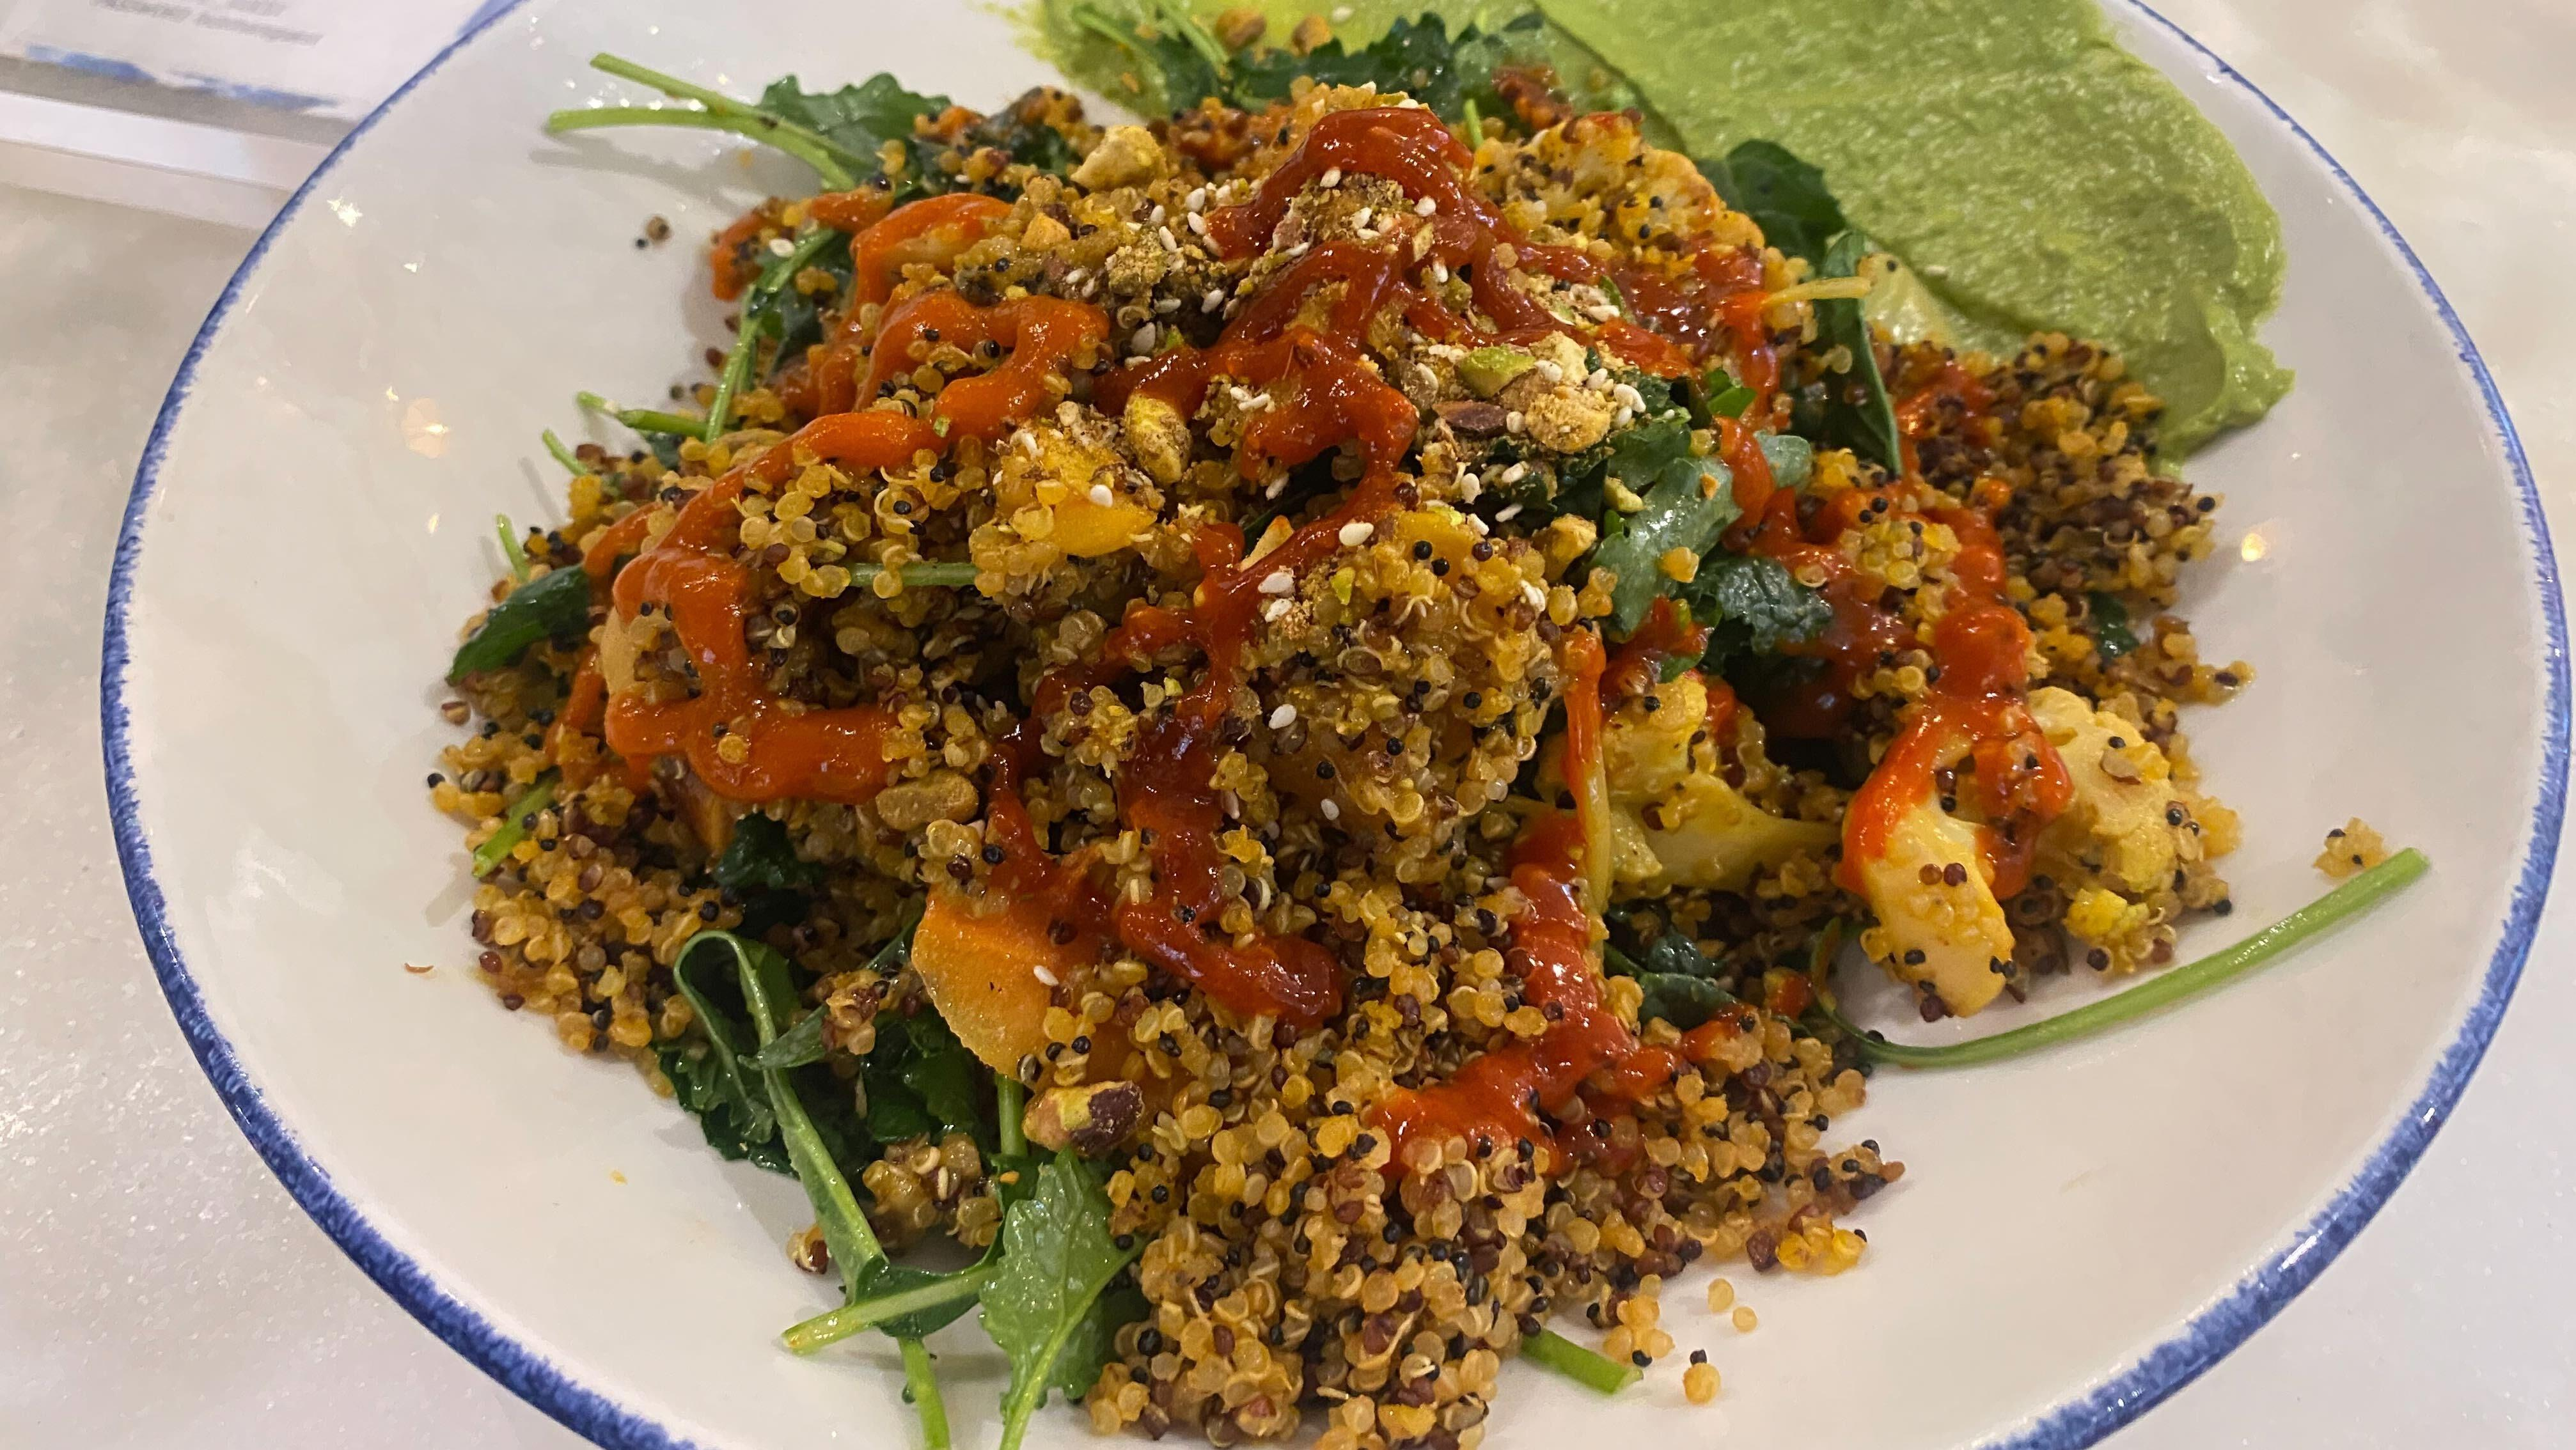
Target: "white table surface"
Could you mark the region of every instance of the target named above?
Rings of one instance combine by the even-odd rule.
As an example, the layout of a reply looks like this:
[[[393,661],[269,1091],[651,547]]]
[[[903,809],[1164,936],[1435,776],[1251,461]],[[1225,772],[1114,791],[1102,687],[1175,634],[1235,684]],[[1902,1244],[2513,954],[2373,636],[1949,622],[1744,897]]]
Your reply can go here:
[[[251,238],[237,230],[0,187],[0,646],[0,1446],[537,1447],[566,1450],[579,1443],[445,1348],[375,1289],[297,1209],[238,1134],[182,1044],[139,949],[105,821],[95,691],[99,633],[112,541],[146,429],[190,336]],[[2109,1443],[2120,1449],[2566,1446],[2576,1343],[2576,1241],[2568,1238],[2576,1059],[2564,1046],[2576,996],[2568,973],[2574,866],[2563,872],[2516,1002],[2457,1114],[2375,1224],[2308,1292],[2227,1361]],[[2576,5],[2551,0],[2169,0],[2163,8],[2277,99],[2339,157],[2420,250],[2485,350],[2527,444],[2563,548],[2576,537],[2576,393],[2565,358],[2576,322]]]

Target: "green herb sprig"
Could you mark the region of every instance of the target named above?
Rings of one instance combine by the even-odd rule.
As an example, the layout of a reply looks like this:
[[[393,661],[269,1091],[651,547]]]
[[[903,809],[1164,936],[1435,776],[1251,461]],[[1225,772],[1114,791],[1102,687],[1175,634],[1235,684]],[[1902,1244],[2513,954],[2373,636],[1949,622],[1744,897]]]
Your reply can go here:
[[[2430,863],[2420,850],[2411,847],[2358,874],[2263,931],[2222,950],[2045,1021],[1961,1043],[1933,1046],[1894,1043],[1854,1025],[1831,1003],[1820,998],[1818,1009],[1824,1019],[1847,1035],[1865,1060],[1925,1069],[1963,1067],[2007,1059],[2087,1037],[2199,995],[2277,959],[2351,917],[2374,906],[2423,875]]]

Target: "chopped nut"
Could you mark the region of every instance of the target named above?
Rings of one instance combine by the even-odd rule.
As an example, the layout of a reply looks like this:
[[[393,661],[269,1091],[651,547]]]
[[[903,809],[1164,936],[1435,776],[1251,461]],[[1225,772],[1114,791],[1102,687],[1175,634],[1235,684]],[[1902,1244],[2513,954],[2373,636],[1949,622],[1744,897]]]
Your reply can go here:
[[[961,823],[972,820],[981,807],[980,794],[970,779],[955,770],[940,769],[921,779],[887,788],[876,797],[875,806],[880,819],[890,829],[906,832],[918,830],[935,819]]]
[[[1240,51],[1257,43],[1265,32],[1267,18],[1260,10],[1247,6],[1238,6],[1219,13],[1211,30],[1218,42],[1230,51]]]
[[[1030,1102],[1024,1117],[1024,1131],[1029,1141],[1053,1151],[1070,1147],[1085,1155],[1101,1155],[1118,1145],[1143,1116],[1143,1091],[1132,1082],[1114,1081],[1050,1089]]]

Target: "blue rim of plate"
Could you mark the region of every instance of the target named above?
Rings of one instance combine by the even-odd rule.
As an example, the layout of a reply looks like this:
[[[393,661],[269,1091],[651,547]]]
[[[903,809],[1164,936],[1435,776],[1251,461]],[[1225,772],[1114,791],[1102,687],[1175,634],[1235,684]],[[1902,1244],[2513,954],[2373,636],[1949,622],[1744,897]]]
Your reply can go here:
[[[2169,1337],[2098,1385],[1985,1444],[1988,1450],[2080,1450],[2124,1426],[2189,1383],[2265,1324],[2332,1262],[2382,1206],[2438,1132],[2485,1053],[2525,964],[2550,885],[2563,815],[2569,763],[2570,674],[2563,600],[2545,515],[2521,442],[2485,363],[2448,299],[2388,217],[2314,137],[2269,96],[2177,25],[2139,0],[2117,0],[2180,42],[2289,129],[2368,215],[2436,311],[2479,390],[2518,491],[2546,627],[2546,739],[2531,835],[2502,936],[2459,1030],[2404,1115],[2357,1172],[2291,1241]],[[107,602],[102,662],[102,727],[112,826],[131,905],[157,977],[192,1051],[241,1130],[298,1203],[364,1272],[439,1338],[518,1395],[593,1443],[621,1450],[685,1450],[695,1443],[592,1389],[464,1303],[364,1217],[270,1106],[211,1019],[172,932],[140,821],[125,699],[129,614],[146,510],[197,367],[274,240],[359,139],[456,53],[526,3],[495,0],[454,40],[372,111],[320,162],[258,238],[219,296],[184,357],[147,439],[120,531]]]

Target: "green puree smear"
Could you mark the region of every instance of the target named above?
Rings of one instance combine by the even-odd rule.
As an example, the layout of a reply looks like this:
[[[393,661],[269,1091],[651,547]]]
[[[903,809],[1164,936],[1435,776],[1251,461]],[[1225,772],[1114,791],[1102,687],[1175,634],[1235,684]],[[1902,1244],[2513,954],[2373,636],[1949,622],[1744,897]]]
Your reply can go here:
[[[2286,267],[2277,217],[2224,136],[2160,74],[2118,47],[2093,0],[1690,0],[1536,0],[1549,23],[1540,43],[1580,102],[1642,103],[1661,141],[1709,159],[1748,139],[1773,140],[1818,166],[1854,223],[1908,264],[1902,280],[1936,304],[1877,314],[1902,331],[1932,330],[1957,345],[2007,353],[2031,330],[2058,330],[2110,345],[2167,404],[2160,445],[2170,457],[2189,452],[2222,430],[2256,421],[2289,390],[2291,375],[2254,336],[2278,300]],[[1081,85],[1149,111],[1155,102],[1124,83],[1133,61],[1068,20],[1069,0],[1041,0],[1029,13],[1033,42]],[[1397,17],[1429,12],[1494,28],[1528,9],[1516,0],[1357,0],[1332,31],[1352,44],[1379,34]],[[1267,0],[1268,43],[1283,43],[1297,18],[1337,8],[1307,0]],[[1204,24],[1222,7],[1189,7]]]

